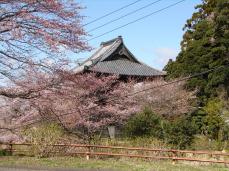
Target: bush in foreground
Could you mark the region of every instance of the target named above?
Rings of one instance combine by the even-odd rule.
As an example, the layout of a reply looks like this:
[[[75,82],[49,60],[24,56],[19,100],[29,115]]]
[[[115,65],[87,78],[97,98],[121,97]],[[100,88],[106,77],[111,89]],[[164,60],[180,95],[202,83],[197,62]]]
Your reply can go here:
[[[59,143],[64,131],[62,129],[58,124],[52,123],[42,123],[42,124],[35,128],[36,127],[29,129],[25,130],[23,133],[25,136],[27,142],[33,144],[35,144],[31,146],[30,152],[31,151],[33,155],[40,157],[46,157],[50,156],[53,147],[51,145]]]
[[[125,127],[125,132],[128,137],[133,137],[131,138],[140,137],[150,137],[157,138],[177,148],[182,149],[183,149],[191,145],[193,141],[195,133],[196,132],[194,127],[189,117],[185,115],[185,116],[177,118],[173,121],[167,120],[154,113],[150,108],[145,108],[142,112],[138,113],[130,119],[127,123]]]
[[[177,148],[182,149],[184,149],[190,146],[192,143],[194,139],[195,131],[196,133],[195,129],[190,120],[187,116],[184,116],[168,123],[165,128],[165,133],[164,138],[166,142],[172,145]]]
[[[128,137],[140,137],[149,136],[157,138],[163,138],[163,131],[162,127],[163,121],[161,117],[157,115],[149,108],[145,108],[142,112],[138,113],[131,118],[130,118],[125,127],[125,132]]]

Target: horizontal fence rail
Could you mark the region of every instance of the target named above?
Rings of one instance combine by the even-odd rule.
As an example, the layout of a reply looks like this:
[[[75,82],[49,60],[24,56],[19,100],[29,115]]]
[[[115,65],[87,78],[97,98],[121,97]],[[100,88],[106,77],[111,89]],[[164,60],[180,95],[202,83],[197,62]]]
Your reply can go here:
[[[93,156],[127,157],[134,158],[140,158],[160,160],[184,161],[194,162],[217,163],[221,163],[226,165],[229,164],[229,153],[218,152],[208,151],[197,151],[185,150],[163,149],[157,149],[138,147],[111,146],[98,145],[80,144],[56,144],[48,145],[50,144],[45,144],[46,147],[54,147],[52,148],[58,147],[63,148],[66,150],[71,150],[67,152],[66,151],[62,154],[67,155],[81,155],[86,156],[87,160],[88,159]],[[27,148],[33,146],[43,146],[43,144],[18,143],[13,143],[15,144],[1,144],[8,146],[7,151],[12,153],[16,153],[18,152],[23,153],[23,152],[27,153],[31,151],[27,149],[17,149],[16,146],[26,146]],[[197,157],[201,155],[206,155],[211,159],[205,159],[186,157],[181,157],[178,155],[187,155],[189,154],[193,155],[191,156],[193,157]],[[137,152],[135,153],[142,152],[140,153],[147,152],[151,152],[155,154],[148,155],[150,154],[144,155],[146,154],[130,154],[127,152]],[[57,151],[53,150],[55,151],[50,151],[47,153],[52,153],[57,154],[61,151]],[[104,149],[109,150],[108,152],[103,152]],[[222,158],[225,160],[220,160],[217,158]],[[96,151],[96,150],[100,150],[101,151]]]

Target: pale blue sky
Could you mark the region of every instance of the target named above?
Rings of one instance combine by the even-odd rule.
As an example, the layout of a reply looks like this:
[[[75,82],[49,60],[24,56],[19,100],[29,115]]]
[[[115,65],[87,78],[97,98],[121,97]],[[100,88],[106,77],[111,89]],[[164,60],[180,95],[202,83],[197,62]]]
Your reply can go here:
[[[195,11],[194,7],[202,2],[200,0],[186,0],[184,2],[159,13],[123,28],[96,39],[89,42],[90,45],[95,48],[99,47],[100,42],[109,40],[121,35],[123,38],[125,43],[129,49],[138,59],[151,66],[158,69],[162,69],[167,62],[169,58],[175,58],[180,48],[180,43],[183,33],[182,29],[187,19],[191,17],[192,13]],[[89,22],[96,18],[130,3],[136,0],[81,0],[80,3],[87,8],[81,11],[82,15],[86,16],[84,23]],[[106,26],[91,33],[91,37],[96,36],[143,16],[158,10],[178,1],[180,0],[162,0],[162,1],[145,9],[111,24]],[[109,21],[152,2],[156,0],[143,0],[121,11],[85,27],[86,31],[94,28]],[[92,52],[88,53],[71,54],[73,59],[86,58],[90,56]]]

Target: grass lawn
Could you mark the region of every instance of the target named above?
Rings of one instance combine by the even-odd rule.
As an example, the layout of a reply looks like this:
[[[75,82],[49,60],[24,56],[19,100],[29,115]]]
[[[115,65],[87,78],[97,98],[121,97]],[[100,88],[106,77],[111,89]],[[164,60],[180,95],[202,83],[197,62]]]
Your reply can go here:
[[[13,156],[9,157],[0,157],[0,166],[18,166],[31,167],[54,168],[67,168],[71,169],[78,168],[83,168],[106,169],[120,170],[143,171],[171,171],[209,171],[229,171],[229,168],[227,168],[223,165],[211,165],[192,163],[178,163],[174,164],[170,161],[147,161],[131,159],[103,159],[105,160],[97,159],[91,159],[88,161],[83,158],[71,157],[56,157],[46,158],[26,157]]]

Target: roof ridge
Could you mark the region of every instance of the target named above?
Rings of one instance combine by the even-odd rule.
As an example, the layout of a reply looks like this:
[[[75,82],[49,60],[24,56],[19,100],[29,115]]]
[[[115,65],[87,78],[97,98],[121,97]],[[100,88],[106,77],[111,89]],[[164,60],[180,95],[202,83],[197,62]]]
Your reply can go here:
[[[126,46],[121,36],[119,36],[111,40],[104,42],[101,43],[99,48],[98,48],[94,54],[81,64],[82,65],[78,67],[74,70],[78,73],[86,70],[95,72],[110,73],[124,75],[146,76],[162,76],[166,75],[166,73],[150,66],[140,60],[134,56],[131,52]],[[127,56],[128,58],[132,58],[134,59],[126,60],[121,60],[122,56],[122,55]],[[115,55],[121,55],[116,58],[115,58],[114,54]],[[116,60],[111,60],[114,59]]]
[[[89,61],[95,60],[97,59],[92,59],[93,57],[97,55],[100,50],[106,45],[110,43],[115,43],[115,41],[119,40],[123,41],[122,36],[119,36],[111,40],[105,42],[101,42],[100,46],[92,56],[87,59],[83,62],[80,64],[82,65]],[[105,56],[103,55],[105,54],[107,50],[104,52],[105,53],[96,58],[99,59],[97,58],[101,59],[101,56]],[[108,49],[114,48],[112,47]],[[98,59],[97,62],[99,61]]]
[[[101,59],[104,60],[104,56],[108,56],[106,55],[113,51],[114,47],[115,49],[115,46],[117,46],[116,42],[117,44],[120,39],[116,38],[114,42],[113,42],[111,47],[105,51],[105,52],[96,59],[95,58],[95,62],[94,63],[93,61],[91,66],[93,66],[100,61],[101,62],[102,62]],[[119,46],[120,44],[122,42],[119,42]]]
[[[115,38],[104,42],[101,42],[100,46],[104,46],[110,43],[112,43],[116,41],[117,40],[121,40],[123,42],[122,36],[119,36]]]

